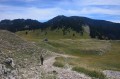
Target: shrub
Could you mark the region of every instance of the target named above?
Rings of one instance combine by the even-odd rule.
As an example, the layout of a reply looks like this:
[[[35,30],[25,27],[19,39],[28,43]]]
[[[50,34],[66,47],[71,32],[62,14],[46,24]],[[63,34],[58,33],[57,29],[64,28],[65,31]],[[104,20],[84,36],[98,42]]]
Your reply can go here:
[[[53,63],[53,66],[60,67],[64,67],[64,64],[60,62],[57,61]]]

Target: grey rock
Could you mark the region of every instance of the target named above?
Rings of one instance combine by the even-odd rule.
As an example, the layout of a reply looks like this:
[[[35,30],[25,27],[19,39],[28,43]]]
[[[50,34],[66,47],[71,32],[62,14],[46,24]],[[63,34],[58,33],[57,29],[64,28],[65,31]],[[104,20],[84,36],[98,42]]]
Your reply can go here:
[[[120,79],[120,72],[118,71],[108,70],[104,70],[103,72],[107,77],[109,79]]]
[[[17,69],[13,69],[7,68],[8,67],[3,64],[0,64],[0,79],[18,79],[18,73]]]
[[[12,58],[7,58],[5,61],[5,63],[14,68],[15,66],[14,62]]]
[[[2,75],[2,64],[0,64],[0,75]]]

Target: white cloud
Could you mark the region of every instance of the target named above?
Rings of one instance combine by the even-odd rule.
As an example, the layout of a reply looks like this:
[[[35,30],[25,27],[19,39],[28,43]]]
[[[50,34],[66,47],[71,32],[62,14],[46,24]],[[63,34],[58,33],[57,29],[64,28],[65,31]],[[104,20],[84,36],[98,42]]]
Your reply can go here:
[[[108,20],[116,23],[120,23],[120,20]]]
[[[0,20],[5,19],[10,19],[23,18],[27,19],[28,18],[40,20],[46,20],[50,19],[55,16],[65,13],[65,10],[63,10],[59,8],[45,8],[47,9],[42,8],[30,7],[21,7],[7,6],[0,6]]]
[[[81,9],[75,9],[77,10],[73,9],[65,9],[57,7],[49,8],[45,8],[29,7],[17,7],[5,5],[0,5],[0,20],[5,19],[13,19],[22,18],[26,19],[31,18],[29,19],[44,20],[48,20],[58,15],[74,16],[88,16],[92,14],[103,14],[120,16],[120,10],[115,9],[115,10],[101,8],[95,7],[85,7]]]
[[[86,14],[102,14],[115,15],[120,15],[119,12],[120,14],[120,10],[114,10],[101,8],[93,7],[86,7],[88,8],[83,8],[81,11],[81,13]]]

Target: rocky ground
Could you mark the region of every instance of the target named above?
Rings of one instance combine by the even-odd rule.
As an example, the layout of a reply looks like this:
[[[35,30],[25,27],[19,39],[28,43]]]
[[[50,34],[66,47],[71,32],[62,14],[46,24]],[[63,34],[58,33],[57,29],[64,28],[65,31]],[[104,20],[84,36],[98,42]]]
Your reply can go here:
[[[66,55],[61,54],[63,55],[58,54],[54,54],[54,55],[46,59],[45,58],[44,65],[41,65],[40,62],[33,65],[33,63],[31,66],[23,68],[11,68],[8,66],[1,64],[0,65],[0,79],[92,79],[92,78],[88,76],[83,73],[79,73],[74,71],[72,71],[70,66],[68,66],[64,68],[62,68],[54,67],[53,64],[55,62],[55,58],[60,56],[60,57],[62,56],[67,57],[71,57]],[[120,79],[120,72],[116,71],[108,70],[106,70],[102,72],[107,76],[108,79]]]
[[[120,72],[118,71],[106,70],[103,71],[103,72],[107,77],[109,79],[120,79]]]
[[[54,67],[53,64],[55,62],[55,58],[59,56],[54,54],[55,55],[49,58],[44,61],[44,65],[41,65],[39,62],[38,64],[33,66],[29,68],[23,68],[19,70],[19,74],[20,74],[22,75],[18,77],[21,79],[91,79],[91,77],[89,77],[86,75],[82,73],[78,73],[74,71],[72,71],[70,67],[64,68],[62,68]],[[62,54],[61,56],[63,56]]]

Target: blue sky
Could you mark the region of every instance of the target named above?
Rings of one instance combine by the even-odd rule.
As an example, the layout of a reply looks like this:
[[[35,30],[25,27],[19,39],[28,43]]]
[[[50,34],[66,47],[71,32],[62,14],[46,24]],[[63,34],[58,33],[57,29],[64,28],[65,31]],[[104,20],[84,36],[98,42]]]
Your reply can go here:
[[[42,21],[46,21],[58,15],[73,16],[82,16],[91,18],[95,19],[99,19],[111,21],[116,22],[120,22],[120,0],[0,0],[0,20],[7,19],[17,19],[19,18],[28,19],[28,18],[37,20]]]

